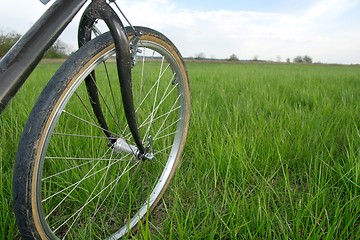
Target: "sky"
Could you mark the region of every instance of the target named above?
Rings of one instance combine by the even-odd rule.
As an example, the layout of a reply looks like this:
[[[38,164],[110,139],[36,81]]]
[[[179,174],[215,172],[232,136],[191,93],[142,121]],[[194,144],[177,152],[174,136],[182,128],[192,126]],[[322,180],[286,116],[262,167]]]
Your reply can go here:
[[[140,25],[153,28],[163,33],[171,39],[185,57],[192,57],[201,53],[210,58],[227,58],[232,54],[236,54],[239,59],[247,60],[256,58],[265,60],[284,61],[288,58],[292,59],[299,55],[312,57],[314,62],[349,64],[360,64],[360,0],[117,0],[117,2],[130,20],[133,25]],[[13,31],[23,34],[50,5],[53,1],[44,6],[39,0],[0,0],[0,31]],[[80,16],[77,16],[59,39],[68,44],[71,49],[76,49],[76,29]]]

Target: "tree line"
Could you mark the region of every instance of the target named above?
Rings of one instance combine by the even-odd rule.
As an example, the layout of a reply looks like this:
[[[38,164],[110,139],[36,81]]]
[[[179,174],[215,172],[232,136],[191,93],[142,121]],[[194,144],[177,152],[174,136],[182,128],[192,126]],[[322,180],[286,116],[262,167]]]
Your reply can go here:
[[[307,55],[303,55],[305,56],[297,56],[292,60],[289,58],[286,59],[286,62],[289,63],[293,62],[294,63],[304,63],[309,64],[313,63],[313,58]],[[208,59],[203,52],[201,52],[197,54],[191,59],[203,60]],[[224,60],[231,61],[241,61],[236,54],[232,54],[229,56],[230,57]],[[253,59],[252,59],[248,61],[252,61],[256,62],[258,61],[267,62],[269,61],[259,59],[259,57],[258,56],[254,56]],[[278,56],[276,61],[279,62],[281,62],[281,58],[282,57]],[[214,58],[209,58],[212,59]],[[218,60],[220,60],[219,58]],[[270,61],[272,61],[271,59]]]
[[[297,56],[291,61],[294,63],[305,63],[309,64],[313,63],[313,59],[309,56],[307,55],[303,55],[305,56]],[[236,54],[231,54],[229,58],[226,60],[231,61],[240,61]],[[259,61],[258,56],[256,56],[251,60],[254,61]],[[287,63],[291,63],[291,62],[290,58],[287,58],[286,61]],[[279,57],[277,57],[277,61],[280,62],[281,62],[281,58]]]
[[[20,39],[21,35],[17,33],[13,32],[8,32],[1,30],[0,31],[0,58],[4,56],[15,43]],[[67,51],[67,45],[63,42],[61,40],[57,40],[50,48],[46,53],[44,57],[47,58],[65,58],[68,56]]]

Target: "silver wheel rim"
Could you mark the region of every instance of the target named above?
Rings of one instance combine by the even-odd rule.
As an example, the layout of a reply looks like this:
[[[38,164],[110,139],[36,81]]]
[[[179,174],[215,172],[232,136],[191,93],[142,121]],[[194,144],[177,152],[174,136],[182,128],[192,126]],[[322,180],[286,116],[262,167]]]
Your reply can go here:
[[[176,132],[174,136],[169,156],[166,162],[166,165],[159,178],[148,199],[144,202],[139,210],[133,215],[131,219],[127,222],[117,231],[111,235],[107,235],[109,239],[117,239],[128,233],[129,230],[136,226],[141,219],[145,216],[149,209],[158,199],[167,183],[167,180],[170,176],[176,163],[183,139],[183,135],[186,122],[185,120],[186,108],[186,100],[184,92],[185,92],[183,82],[186,80],[174,57],[167,49],[156,43],[142,40],[138,43],[142,48],[157,52],[164,56],[161,61],[166,61],[170,64],[166,66],[171,68],[177,78],[182,78],[177,81],[177,85],[179,108],[175,110],[178,112],[179,119],[176,123]],[[57,123],[67,104],[78,88],[83,82],[84,78],[88,75],[98,66],[104,61],[111,58],[114,54],[114,50],[113,48],[100,56],[97,60],[87,67],[85,71],[78,77],[62,98],[57,108],[54,112],[56,112],[49,121],[49,126],[46,130],[44,143],[41,148],[39,172],[37,182],[36,189],[37,199],[43,199],[37,202],[37,206],[40,220],[47,235],[56,238],[56,237],[52,231],[61,229],[57,226],[49,226],[46,220],[49,216],[44,211],[42,202],[44,201],[42,190],[43,169],[47,151],[52,135]],[[146,60],[147,56],[144,54],[142,58]],[[68,236],[66,232],[65,237]]]

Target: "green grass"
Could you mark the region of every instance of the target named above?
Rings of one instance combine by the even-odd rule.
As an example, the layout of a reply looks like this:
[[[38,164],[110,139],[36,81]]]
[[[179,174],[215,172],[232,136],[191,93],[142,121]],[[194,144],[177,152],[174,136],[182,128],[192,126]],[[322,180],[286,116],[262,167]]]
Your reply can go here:
[[[169,189],[159,205],[140,228],[135,238],[144,239],[293,239],[359,239],[360,233],[359,177],[360,173],[360,106],[360,67],[312,65],[189,63],[188,67],[191,82],[192,102],[191,126],[182,163]],[[40,65],[3,114],[0,123],[0,173],[0,239],[19,238],[12,208],[11,184],[15,154],[21,132],[32,106],[45,83],[56,69],[56,65]]]
[[[20,89],[19,93],[8,106],[0,117],[0,188],[0,239],[16,239],[20,238],[18,230],[15,223],[15,217],[13,212],[12,191],[12,178],[16,152],[19,140],[28,115],[42,89],[55,71],[59,64],[49,64],[45,65],[40,65],[31,76],[28,82],[25,83],[22,89]]]

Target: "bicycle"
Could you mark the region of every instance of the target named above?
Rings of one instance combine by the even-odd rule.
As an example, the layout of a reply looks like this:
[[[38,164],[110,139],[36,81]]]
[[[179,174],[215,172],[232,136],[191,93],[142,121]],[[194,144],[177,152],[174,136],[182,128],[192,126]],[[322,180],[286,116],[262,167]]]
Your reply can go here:
[[[78,37],[79,49],[66,60],[46,85],[33,108],[30,114],[21,137],[16,158],[13,179],[13,190],[14,210],[18,227],[24,238],[49,239],[79,238],[92,239],[97,238],[118,239],[132,234],[160,200],[173,176],[182,154],[188,130],[190,110],[190,95],[187,71],[183,58],[173,43],[161,33],[145,27],[124,26],[119,16],[123,16],[128,21],[115,1],[97,0],[55,0],[52,5],[0,61],[0,114],[39,62],[44,54],[79,11],[85,8],[79,24]],[[110,31],[100,34],[97,26],[103,22]],[[50,0],[40,0],[45,4]]]

